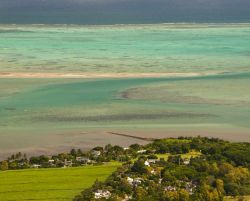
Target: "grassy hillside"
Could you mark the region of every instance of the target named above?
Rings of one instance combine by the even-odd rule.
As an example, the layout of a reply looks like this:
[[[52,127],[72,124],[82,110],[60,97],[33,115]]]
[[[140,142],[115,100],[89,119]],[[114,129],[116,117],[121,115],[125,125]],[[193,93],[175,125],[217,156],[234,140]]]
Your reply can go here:
[[[91,186],[97,178],[101,181],[105,180],[107,176],[114,172],[119,165],[119,163],[109,163],[111,164],[100,166],[90,166],[77,168],[57,169],[39,169],[20,170],[14,171],[0,172],[0,201],[5,201],[16,200],[20,201],[27,200],[33,200],[54,201],[52,200],[62,201],[71,200],[75,195],[80,193],[83,189]]]

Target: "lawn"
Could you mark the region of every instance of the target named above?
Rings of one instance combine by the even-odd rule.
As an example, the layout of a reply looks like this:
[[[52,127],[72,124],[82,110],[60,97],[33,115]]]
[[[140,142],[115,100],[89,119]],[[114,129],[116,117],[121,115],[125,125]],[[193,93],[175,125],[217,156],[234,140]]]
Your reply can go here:
[[[202,154],[200,152],[196,151],[190,151],[190,152],[185,154],[181,154],[182,159],[189,158],[190,159],[191,157],[195,157],[194,158],[199,156]],[[169,153],[165,153],[167,154],[156,154],[156,155],[160,160],[160,158],[164,158],[166,161],[171,154]]]
[[[50,169],[33,169],[12,171],[0,172],[0,201],[17,201],[32,200],[55,201],[53,200],[61,201],[72,200],[73,197],[78,194],[84,189],[91,186],[97,178],[101,181],[106,179],[112,172],[114,172],[119,165],[119,163],[111,163],[106,165],[100,166],[91,166],[75,168],[70,168],[62,169],[64,168]]]

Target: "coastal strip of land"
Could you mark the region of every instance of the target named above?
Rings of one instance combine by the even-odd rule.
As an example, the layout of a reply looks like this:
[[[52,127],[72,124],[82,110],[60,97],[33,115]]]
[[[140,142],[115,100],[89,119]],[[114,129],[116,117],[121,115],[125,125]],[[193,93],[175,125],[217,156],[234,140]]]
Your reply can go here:
[[[180,73],[176,72],[172,73],[58,73],[50,72],[52,73],[44,72],[0,72],[0,78],[148,78],[153,77],[157,78],[164,77],[193,77],[200,76],[213,75],[220,74],[223,72],[196,72]]]

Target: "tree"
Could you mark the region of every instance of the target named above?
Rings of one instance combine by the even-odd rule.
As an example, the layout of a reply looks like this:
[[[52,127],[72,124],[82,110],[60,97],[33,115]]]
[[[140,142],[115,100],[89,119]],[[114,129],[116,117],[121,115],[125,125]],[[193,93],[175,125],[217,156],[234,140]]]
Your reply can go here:
[[[18,162],[14,161],[9,163],[9,167],[7,168],[12,169],[17,169],[17,163]]]
[[[119,184],[118,188],[121,192],[125,192],[127,194],[131,194],[132,192],[132,188],[130,184],[128,183],[126,179],[122,179],[120,183]]]
[[[141,187],[137,187],[135,191],[135,195],[134,196],[136,200],[137,201],[143,201],[144,199],[147,195],[147,191],[145,190]]]
[[[225,188],[224,186],[226,194],[228,195],[235,196],[239,195],[239,185],[235,183],[229,182],[230,183],[225,183]]]
[[[22,157],[22,153],[20,152],[18,152],[15,157],[16,159],[20,159]]]
[[[188,201],[189,199],[189,194],[186,190],[182,189],[179,191],[179,201]]]
[[[245,200],[243,196],[239,196],[238,199],[238,201],[245,201]]]
[[[76,196],[73,200],[74,201],[93,201],[94,199],[94,194],[91,188],[84,190],[81,194],[80,196]]]
[[[102,182],[98,181],[98,179],[96,179],[94,185],[93,183],[93,187],[95,190],[100,189],[102,188],[103,184]]]
[[[103,152],[104,151],[103,147],[98,146],[92,149],[92,150],[96,151],[100,151]]]
[[[6,161],[2,161],[0,164],[0,170],[4,171],[8,170],[8,162]]]
[[[219,179],[216,179],[215,183],[216,187],[217,190],[220,197],[224,197],[223,196],[225,192],[224,189],[224,184],[223,180]]]
[[[229,173],[229,171],[233,169],[233,166],[231,164],[227,163],[223,163],[219,166],[220,174],[224,176],[224,175]]]
[[[70,153],[72,156],[76,156],[77,155],[77,151],[75,149],[71,149]]]
[[[137,172],[138,173],[143,174],[148,172],[146,166],[145,168],[145,163],[144,165],[145,161],[142,159],[138,159],[140,160],[137,160],[134,164],[131,169],[133,172]]]
[[[104,149],[104,150],[108,152],[109,151],[112,149],[112,145],[111,144],[107,144]]]
[[[177,155],[175,156],[169,156],[168,158],[168,162],[169,162],[180,165],[183,161],[181,157],[181,155]]]
[[[165,192],[165,196],[164,196],[166,201],[178,201],[179,199],[179,193],[176,191],[167,191]]]
[[[83,154],[82,150],[80,149],[78,149],[77,152],[77,156],[82,156]]]
[[[150,155],[146,158],[151,159],[157,159],[159,158],[155,155]]]
[[[138,144],[132,144],[131,146],[130,144],[130,149],[135,150],[133,151],[137,151],[141,149],[141,146]]]

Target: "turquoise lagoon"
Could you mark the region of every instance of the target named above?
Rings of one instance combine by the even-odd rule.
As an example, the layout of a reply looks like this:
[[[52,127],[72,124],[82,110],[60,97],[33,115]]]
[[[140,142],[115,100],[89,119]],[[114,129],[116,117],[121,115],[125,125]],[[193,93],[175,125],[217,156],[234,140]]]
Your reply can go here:
[[[250,55],[250,24],[245,24],[165,24],[161,25],[99,26],[49,26],[43,25],[37,26],[5,25],[0,25],[0,71],[50,72],[161,72],[202,72],[206,71],[225,72],[236,72],[249,71]]]
[[[162,73],[171,72],[196,72],[201,73],[214,72],[214,75],[201,75],[197,77],[148,78],[72,79],[51,79],[39,78],[35,79],[5,78],[0,78],[0,145],[2,153],[1,157],[16,151],[21,151],[29,153],[53,153],[57,151],[64,151],[74,147],[86,148],[109,143],[114,143],[126,146],[132,143],[146,143],[140,140],[107,134],[113,132],[148,137],[162,137],[186,135],[193,136],[197,135],[218,137],[236,141],[250,141],[250,25],[237,25],[158,25],[136,26],[92,26],[88,27],[74,26],[20,26],[8,25],[0,27],[0,72],[65,72],[76,73],[80,72],[105,73],[127,72],[131,73],[150,72]]]

